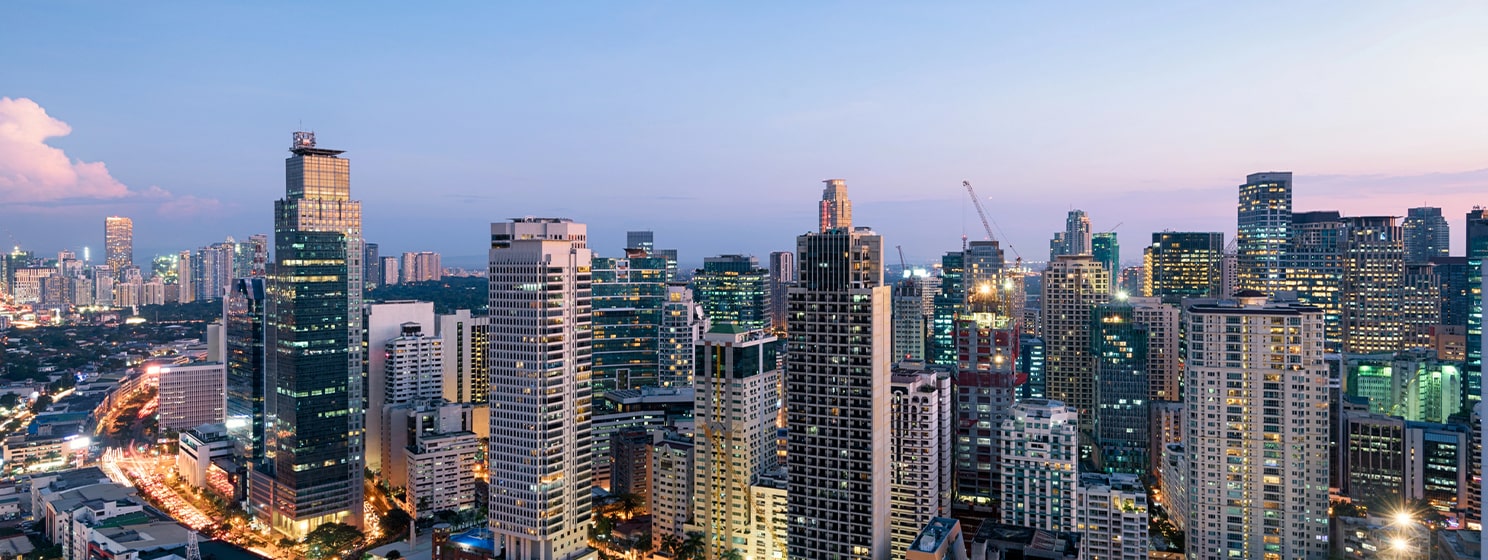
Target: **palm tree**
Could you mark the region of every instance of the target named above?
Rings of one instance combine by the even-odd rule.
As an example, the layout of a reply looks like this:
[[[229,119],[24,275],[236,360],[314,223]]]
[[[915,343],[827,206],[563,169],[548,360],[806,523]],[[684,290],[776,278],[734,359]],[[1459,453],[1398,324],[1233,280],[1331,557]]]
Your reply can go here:
[[[701,560],[705,558],[704,539],[703,533],[699,532],[689,532],[685,540],[679,545],[676,555],[677,560]]]
[[[682,542],[674,535],[670,534],[662,535],[658,552],[670,555],[674,557],[678,557],[678,552]]]

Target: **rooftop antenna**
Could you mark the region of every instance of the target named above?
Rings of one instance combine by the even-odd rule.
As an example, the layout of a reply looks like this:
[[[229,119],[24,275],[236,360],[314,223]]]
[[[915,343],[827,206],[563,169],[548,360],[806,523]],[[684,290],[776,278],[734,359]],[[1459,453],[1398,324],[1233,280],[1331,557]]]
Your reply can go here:
[[[198,534],[195,530],[188,532],[188,537],[186,549],[186,556],[187,560],[202,560],[201,552],[200,552],[198,540]]]

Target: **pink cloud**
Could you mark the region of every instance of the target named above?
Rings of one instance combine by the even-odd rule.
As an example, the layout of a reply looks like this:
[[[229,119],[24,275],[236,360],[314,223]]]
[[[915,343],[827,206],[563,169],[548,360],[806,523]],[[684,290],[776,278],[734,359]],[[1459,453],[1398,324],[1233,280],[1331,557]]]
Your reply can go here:
[[[73,131],[68,124],[48,115],[45,109],[31,99],[0,97],[0,203],[23,208],[36,208],[61,205],[70,206],[104,203],[115,204],[150,201],[161,203],[161,212],[192,213],[219,208],[219,201],[192,196],[177,196],[156,186],[140,190],[134,190],[112,177],[104,163],[76,161],[60,149],[46,144],[47,139],[69,135]]]

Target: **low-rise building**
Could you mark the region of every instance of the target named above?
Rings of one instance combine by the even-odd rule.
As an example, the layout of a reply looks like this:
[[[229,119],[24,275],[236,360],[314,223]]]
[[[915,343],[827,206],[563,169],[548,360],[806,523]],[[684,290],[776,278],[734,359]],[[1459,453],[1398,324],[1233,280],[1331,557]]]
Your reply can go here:
[[[936,517],[926,524],[921,530],[907,550],[902,553],[907,560],[967,560],[966,547],[959,522],[952,518]],[[895,551],[896,556],[901,553]]]
[[[206,424],[180,432],[176,467],[178,474],[191,486],[201,489],[209,489],[209,477],[214,461],[232,458],[235,450],[233,441],[222,424]],[[225,497],[232,498],[234,493],[228,493]]]

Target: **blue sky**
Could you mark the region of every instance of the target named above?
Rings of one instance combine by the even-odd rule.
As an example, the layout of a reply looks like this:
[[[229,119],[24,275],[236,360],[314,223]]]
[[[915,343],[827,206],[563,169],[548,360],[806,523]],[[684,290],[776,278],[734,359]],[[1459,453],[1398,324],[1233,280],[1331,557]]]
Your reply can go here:
[[[1481,62],[1488,59],[1488,2],[1072,3],[474,3],[449,5],[306,3],[76,3],[9,2],[0,43],[0,98],[28,99],[71,132],[43,140],[75,162],[104,163],[112,183],[95,189],[16,179],[40,165],[13,141],[0,147],[0,242],[44,251],[101,244],[103,215],[134,216],[138,257],[271,230],[271,202],[283,194],[282,162],[293,129],[315,129],[323,146],[344,149],[353,163],[353,195],[364,203],[366,237],[388,252],[435,250],[453,256],[482,255],[489,222],[520,215],[562,215],[589,223],[594,247],[613,255],[628,229],[655,229],[659,246],[678,247],[686,263],[710,254],[791,249],[794,236],[813,227],[822,178],[846,178],[859,225],[872,225],[915,261],[928,261],[981,229],[959,183],[971,179],[1018,253],[1039,260],[1070,207],[1088,211],[1098,232],[1119,225],[1124,260],[1135,260],[1151,232],[1166,229],[1234,232],[1235,188],[1250,171],[1294,170],[1297,209],[1402,215],[1412,205],[1441,205],[1457,227],[1471,204],[1488,204],[1488,79]]]

